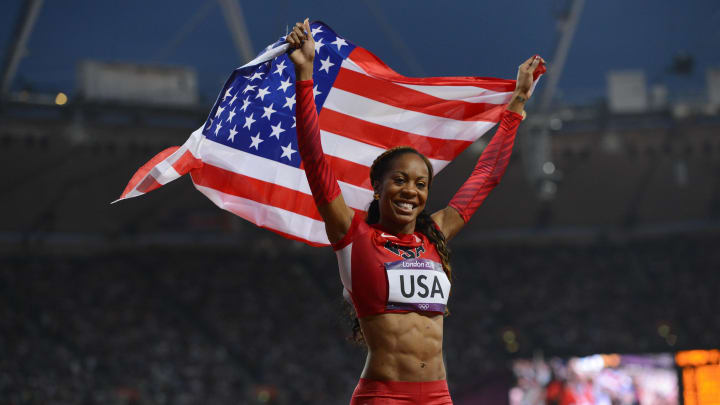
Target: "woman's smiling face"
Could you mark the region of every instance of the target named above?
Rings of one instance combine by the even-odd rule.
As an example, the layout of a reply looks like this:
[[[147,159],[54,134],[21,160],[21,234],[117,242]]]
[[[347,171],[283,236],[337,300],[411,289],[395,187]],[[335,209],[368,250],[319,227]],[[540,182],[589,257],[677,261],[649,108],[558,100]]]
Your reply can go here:
[[[424,210],[429,193],[430,177],[428,168],[424,160],[417,153],[408,152],[395,157],[382,177],[380,181],[373,184],[375,192],[379,194],[380,225],[395,233],[409,234],[414,232],[416,219],[420,213]]]

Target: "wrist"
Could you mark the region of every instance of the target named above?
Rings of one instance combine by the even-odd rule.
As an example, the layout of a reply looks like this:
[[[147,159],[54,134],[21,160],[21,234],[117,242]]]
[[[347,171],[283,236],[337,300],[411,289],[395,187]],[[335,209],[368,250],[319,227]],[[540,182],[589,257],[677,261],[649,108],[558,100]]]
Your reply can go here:
[[[312,63],[308,64],[304,64],[300,66],[295,65],[295,73],[296,81],[312,80],[313,76],[313,67]]]
[[[515,90],[512,95],[511,101],[515,101],[524,105],[528,100],[530,96],[529,96],[528,92],[525,91]]]
[[[515,91],[512,95],[510,101],[507,106],[508,110],[515,112],[519,114],[522,114],[525,105],[528,99],[527,94],[523,92]]]

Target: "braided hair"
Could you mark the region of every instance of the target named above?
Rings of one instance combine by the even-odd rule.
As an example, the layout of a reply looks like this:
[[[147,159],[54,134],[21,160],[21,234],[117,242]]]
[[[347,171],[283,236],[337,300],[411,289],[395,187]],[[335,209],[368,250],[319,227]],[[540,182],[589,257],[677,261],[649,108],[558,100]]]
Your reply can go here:
[[[432,244],[436,247],[442,262],[443,269],[449,280],[452,280],[452,271],[450,261],[450,253],[445,236],[436,226],[426,208],[417,216],[415,230],[425,235]],[[387,150],[378,156],[374,161],[370,169],[370,175],[371,185],[381,181],[383,177],[390,167],[395,158],[408,153],[413,153],[420,157],[425,163],[429,172],[428,187],[429,192],[434,174],[433,168],[429,160],[422,154],[413,148],[408,146],[398,146]],[[353,320],[351,339],[358,343],[364,343],[364,340],[358,319],[353,308],[349,305],[348,310]],[[368,209],[366,220],[367,224],[375,224],[379,222],[380,218],[380,211],[379,200],[373,199]],[[445,316],[450,313],[446,308]]]

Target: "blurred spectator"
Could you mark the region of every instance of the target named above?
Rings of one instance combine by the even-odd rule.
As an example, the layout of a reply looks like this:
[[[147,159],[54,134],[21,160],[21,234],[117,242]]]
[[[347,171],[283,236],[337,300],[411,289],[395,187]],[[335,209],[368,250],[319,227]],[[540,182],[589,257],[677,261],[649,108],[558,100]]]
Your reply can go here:
[[[4,256],[0,261],[0,396],[6,404],[238,404],[346,404],[364,364],[364,350],[346,340],[351,330],[342,311],[341,287],[333,254],[327,249],[298,248],[289,242],[269,238],[244,248],[242,256],[231,250],[171,249],[137,250],[79,256],[68,254]],[[659,238],[615,244],[547,246],[506,246],[456,250],[452,260],[456,276],[449,307],[452,314],[446,321],[446,359],[450,386],[457,403],[483,386],[483,376],[507,369],[510,358],[530,358],[539,349],[547,355],[583,355],[601,352],[652,352],[714,347],[720,339],[720,305],[714,286],[720,285],[720,235],[697,235]],[[527,377],[526,384],[538,384],[535,397],[553,404],[566,404],[570,394],[590,399],[593,394],[581,378],[562,384],[548,369]]]

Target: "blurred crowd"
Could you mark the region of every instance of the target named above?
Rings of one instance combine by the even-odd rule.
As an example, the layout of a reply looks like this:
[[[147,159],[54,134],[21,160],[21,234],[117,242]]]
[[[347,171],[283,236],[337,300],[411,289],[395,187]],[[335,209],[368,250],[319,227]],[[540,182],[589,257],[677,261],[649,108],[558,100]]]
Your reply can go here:
[[[510,405],[678,405],[679,387],[672,353],[645,355],[595,355],[578,358],[563,359],[553,358],[548,362],[541,358],[518,360],[513,363],[513,370],[518,383],[510,391]]]
[[[0,395],[3,404],[342,404],[348,402],[364,363],[364,349],[349,340],[350,322],[343,304],[335,257],[329,249],[314,249],[268,235],[238,244],[237,249],[161,248],[76,254],[27,252],[2,255],[0,262]],[[509,371],[512,360],[544,355],[562,356],[613,353],[671,352],[683,348],[712,348],[720,341],[720,300],[716,291],[720,281],[720,235],[705,234],[586,244],[533,244],[491,245],[453,251],[454,282],[445,329],[445,354],[451,391],[458,405],[482,388],[486,376]]]

